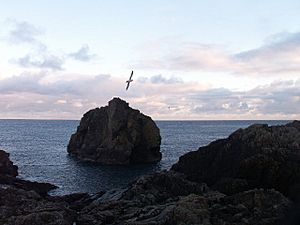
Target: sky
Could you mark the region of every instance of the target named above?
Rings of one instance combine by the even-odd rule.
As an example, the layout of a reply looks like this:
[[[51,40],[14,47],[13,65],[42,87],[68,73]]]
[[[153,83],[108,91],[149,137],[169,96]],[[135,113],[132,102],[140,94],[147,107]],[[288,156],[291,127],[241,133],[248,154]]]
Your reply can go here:
[[[219,120],[242,119],[300,119],[300,1],[292,0],[253,0],[249,1],[243,0],[189,0],[185,1],[173,0],[152,0],[144,1],[132,0],[90,1],[68,0],[64,1],[52,0],[0,1],[0,118],[51,119],[80,119],[85,112],[92,108],[104,106],[114,97],[119,97],[127,101],[133,107],[157,120]],[[133,80],[128,91],[125,90],[127,80],[132,70],[134,71]]]

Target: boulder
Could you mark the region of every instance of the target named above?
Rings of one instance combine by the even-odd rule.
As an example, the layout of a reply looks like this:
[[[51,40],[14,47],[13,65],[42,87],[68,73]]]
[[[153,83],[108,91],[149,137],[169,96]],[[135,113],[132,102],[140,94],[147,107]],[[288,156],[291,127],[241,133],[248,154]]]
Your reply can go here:
[[[279,126],[257,125],[253,125],[245,129],[240,129],[233,133],[228,138],[215,141],[207,146],[201,147],[196,151],[188,153],[180,157],[179,162],[172,166],[172,170],[184,173],[188,179],[198,182],[205,182],[209,186],[227,194],[231,194],[254,188],[274,188],[293,200],[299,199],[300,191],[300,121],[295,121],[286,125]]]
[[[123,165],[156,162],[161,160],[160,146],[161,140],[159,129],[151,118],[130,107],[129,104],[119,98],[115,98],[110,101],[107,106],[91,110],[84,114],[76,131],[71,137],[67,149],[69,154],[78,158],[81,160],[88,161],[98,162],[102,164],[114,164]]]

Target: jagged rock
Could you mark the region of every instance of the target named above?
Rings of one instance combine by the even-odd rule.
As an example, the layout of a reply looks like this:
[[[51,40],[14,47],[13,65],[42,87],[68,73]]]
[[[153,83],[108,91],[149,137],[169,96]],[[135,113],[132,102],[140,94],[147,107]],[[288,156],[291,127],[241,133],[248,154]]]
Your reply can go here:
[[[5,225],[35,225],[39,224],[52,225],[71,225],[73,221],[75,221],[76,216],[76,212],[69,209],[67,204],[63,202],[56,202],[48,200],[40,195],[33,191],[28,191],[12,187],[3,188],[3,186],[0,190],[0,224]]]
[[[39,194],[36,190],[24,188],[15,184],[0,185],[0,224],[7,225],[34,225],[38,224],[51,225],[95,225],[108,224],[117,225],[121,224],[132,225],[173,225],[198,224],[215,225],[228,224],[243,225],[248,224],[271,225],[280,225],[287,212],[291,210],[291,202],[280,193],[274,190],[251,190],[228,196],[208,188],[206,184],[187,180],[184,174],[172,171],[164,171],[154,174],[140,177],[126,188],[118,190],[112,190],[91,195],[83,193],[73,194],[65,196],[51,196]]]
[[[225,139],[215,141],[205,147],[201,147],[196,151],[188,153],[180,157],[179,162],[172,166],[172,170],[184,173],[191,181],[204,182],[222,192],[231,194],[258,187],[267,188],[274,188],[294,200],[299,198],[300,192],[300,121],[294,121],[294,122],[281,126],[253,125],[245,129],[240,129],[235,132]]]
[[[18,167],[11,162],[9,158],[9,154],[2,150],[0,150],[0,175],[10,176],[15,177],[18,175]]]
[[[129,107],[128,103],[118,98],[114,98],[109,102],[108,106],[94,109],[86,112],[81,120],[76,133],[72,135],[68,145],[68,150],[69,154],[82,160],[98,162],[104,164],[128,164],[158,162],[161,158],[160,147],[161,139],[159,129],[151,118]]]
[[[128,189],[122,195],[121,199],[128,200],[134,200],[142,204],[153,204],[162,202],[170,198],[180,196],[185,196],[192,193],[198,194],[202,194],[208,191],[209,189],[205,183],[201,184],[193,182],[187,180],[183,174],[176,173],[172,171],[163,171],[163,172],[147,175],[141,177],[131,184],[129,185]]]
[[[173,224],[172,225],[198,224],[215,225],[228,224],[243,225],[247,224],[274,225],[280,225],[284,216],[290,209],[291,203],[288,199],[278,192],[274,190],[252,190],[229,196],[210,190],[205,184],[199,184],[186,180],[182,174],[171,172],[164,172],[155,174],[144,176],[131,184],[117,200],[113,195],[112,201],[106,198],[106,201],[94,201],[79,212],[77,219],[77,225],[86,225],[107,224],[146,225],[150,224],[161,225]]]
[[[40,194],[45,196],[51,190],[56,188],[58,187],[54,185],[49,183],[42,183],[29,181],[20,179],[16,177],[18,174],[18,167],[11,162],[9,158],[9,153],[7,153],[3,150],[0,150],[0,184],[3,184],[12,186],[25,190],[32,190]]]

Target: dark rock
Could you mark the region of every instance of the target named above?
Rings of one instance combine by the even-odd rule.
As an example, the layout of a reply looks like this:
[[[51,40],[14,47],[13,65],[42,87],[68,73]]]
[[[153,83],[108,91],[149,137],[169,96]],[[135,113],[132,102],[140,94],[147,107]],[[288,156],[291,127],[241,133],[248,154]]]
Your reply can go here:
[[[281,221],[285,214],[289,211],[291,206],[291,202],[280,193],[274,190],[264,190],[262,189],[258,190],[253,190],[242,192],[231,196],[227,196],[221,199],[217,204],[210,208],[211,210],[211,216],[216,223],[217,224],[254,224],[259,225],[266,224],[270,225],[277,224],[281,224]]]
[[[183,174],[176,173],[172,171],[165,171],[150,175],[146,175],[141,177],[136,181],[129,185],[128,189],[122,195],[121,199],[130,200],[134,200],[142,204],[146,203],[149,204],[159,203],[164,201],[170,198],[180,196],[185,196],[191,194],[191,193],[200,194],[207,192],[209,189],[206,184],[200,184],[193,182],[187,180]]]
[[[12,185],[18,188],[25,190],[32,191],[30,190],[34,191],[39,194],[43,196],[47,196],[47,195],[49,191],[57,188],[58,187],[54,185],[49,183],[45,183],[29,181],[16,178],[13,182]]]
[[[53,189],[58,188],[54,185],[49,183],[42,183],[23,180],[15,177],[18,175],[18,167],[14,165],[13,164],[10,160],[9,158],[9,154],[2,150],[0,150],[0,184],[4,184],[16,187],[25,190],[32,190],[41,195],[46,196],[49,191]]]
[[[289,200],[277,191],[271,190],[254,190],[243,192],[229,196],[212,191],[204,184],[203,185],[192,182],[185,179],[184,175],[172,172],[164,172],[142,177],[128,187],[119,198],[107,199],[104,201],[94,201],[79,212],[77,219],[77,225],[85,225],[108,224],[146,225],[151,224],[160,225],[173,224],[171,225],[198,224],[217,225],[226,224],[245,225],[243,224],[279,225],[285,214],[289,211],[291,204]]]
[[[300,121],[293,121],[295,122],[281,126],[253,125],[245,129],[240,129],[233,133],[226,139],[218,140],[213,142],[207,146],[201,147],[196,151],[188,153],[180,157],[179,162],[172,166],[172,170],[184,173],[191,181],[203,182],[227,194],[231,194],[258,187],[267,188],[274,188],[294,200],[298,198],[300,194]]]
[[[39,224],[52,225],[71,225],[76,218],[76,212],[69,209],[67,204],[63,202],[56,202],[50,201],[33,191],[28,191],[12,187],[2,187],[0,190],[0,224],[7,225],[35,225]]]
[[[143,176],[129,184],[127,188],[94,194],[79,193],[63,196],[47,196],[44,191],[38,191],[35,183],[31,186],[26,182],[10,176],[11,183],[0,185],[0,224],[7,225],[34,225],[38,224],[49,225],[93,225],[110,224],[117,225],[121,224],[132,225],[167,225],[200,224],[215,225],[228,224],[243,225],[247,224],[270,225],[280,225],[282,221],[287,221],[284,217],[291,208],[291,202],[276,190],[252,190],[228,196],[208,188],[206,184],[187,180],[184,174],[172,171],[164,171],[156,174]],[[244,183],[243,179],[236,183]],[[40,186],[41,190],[47,188]]]
[[[15,177],[18,175],[18,167],[11,162],[9,158],[9,154],[2,150],[0,150],[0,175],[10,176]]]
[[[161,159],[160,146],[161,139],[159,129],[151,118],[129,107],[128,103],[118,98],[114,98],[109,102],[108,106],[94,109],[86,112],[81,120],[76,133],[72,135],[68,147],[69,154],[82,160],[98,162],[104,164],[121,164],[125,165],[129,164],[157,162]]]

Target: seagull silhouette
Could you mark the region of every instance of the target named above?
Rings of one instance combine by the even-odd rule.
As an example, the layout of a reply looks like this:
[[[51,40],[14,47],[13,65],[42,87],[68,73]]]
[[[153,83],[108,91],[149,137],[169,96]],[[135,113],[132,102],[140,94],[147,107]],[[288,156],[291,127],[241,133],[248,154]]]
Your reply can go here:
[[[127,85],[126,88],[126,92],[128,89],[130,84],[133,80],[132,81],[133,72],[132,70],[129,80],[126,81]]]

